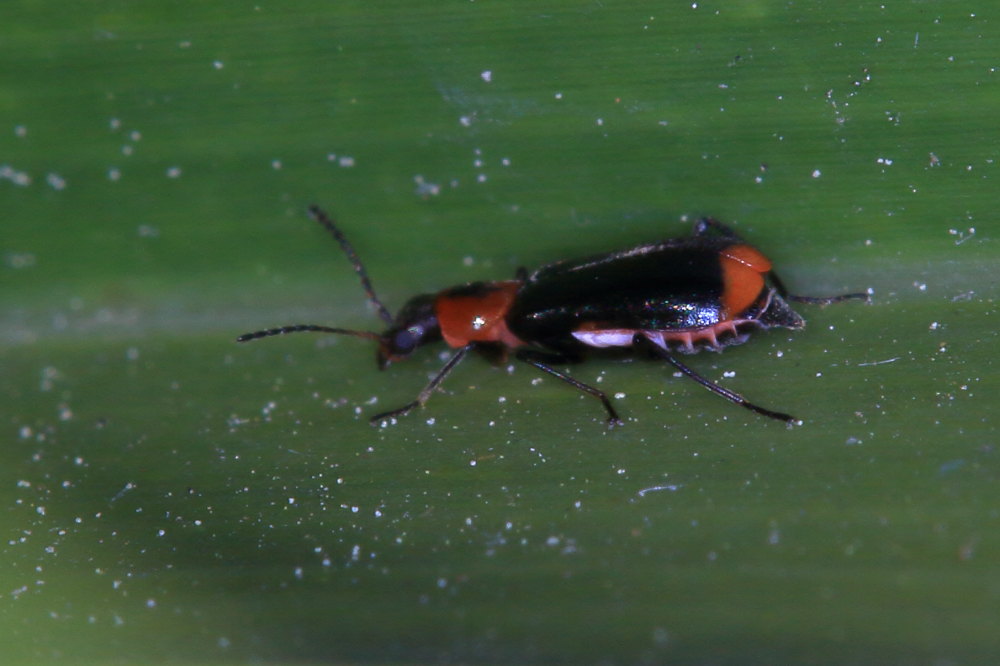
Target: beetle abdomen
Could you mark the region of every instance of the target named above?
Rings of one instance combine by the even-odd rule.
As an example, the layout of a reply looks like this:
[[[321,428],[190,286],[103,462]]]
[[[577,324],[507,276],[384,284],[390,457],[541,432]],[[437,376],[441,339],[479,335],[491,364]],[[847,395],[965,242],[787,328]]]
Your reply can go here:
[[[705,349],[718,352],[727,346],[741,344],[746,341],[753,330],[780,327],[796,329],[804,327],[804,322],[773,289],[768,288],[749,306],[735,318],[718,320],[705,325],[682,328],[630,328],[592,322],[585,322],[570,333],[575,340],[587,346],[597,348],[620,347],[631,347],[636,335],[640,335],[664,350],[692,354]]]
[[[597,348],[620,347],[632,347],[635,335],[640,335],[652,343],[668,352],[675,351],[691,354],[705,349],[717,352],[730,345],[741,344],[748,339],[750,329],[762,327],[759,321],[750,319],[724,321],[707,327],[682,330],[603,329],[588,327],[572,332],[573,338],[585,345]]]

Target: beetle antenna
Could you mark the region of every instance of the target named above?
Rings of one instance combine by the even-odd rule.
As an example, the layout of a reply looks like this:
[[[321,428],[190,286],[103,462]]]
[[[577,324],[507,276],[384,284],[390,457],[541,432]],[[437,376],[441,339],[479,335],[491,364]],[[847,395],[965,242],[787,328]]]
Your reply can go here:
[[[282,327],[262,330],[241,335],[237,338],[237,342],[245,342],[256,339],[299,332],[318,332],[348,335],[377,341],[381,341],[381,336],[375,332],[345,329],[316,325],[291,325]]]
[[[373,287],[365,269],[357,254],[343,233],[326,213],[316,205],[311,205],[308,209],[311,216],[328,231],[333,235],[351,263],[361,282],[369,301],[377,308],[379,316],[390,326],[393,322],[393,317],[389,311],[378,298],[375,293]]]

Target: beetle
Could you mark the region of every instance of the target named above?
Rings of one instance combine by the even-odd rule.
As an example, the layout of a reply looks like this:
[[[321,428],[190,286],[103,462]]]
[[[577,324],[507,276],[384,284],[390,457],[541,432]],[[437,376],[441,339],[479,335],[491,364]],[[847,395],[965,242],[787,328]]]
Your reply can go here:
[[[309,324],[288,325],[239,335],[237,342],[299,332],[317,332],[361,337],[377,342],[377,363],[380,370],[411,355],[419,347],[442,340],[455,351],[412,402],[370,418],[372,426],[422,407],[456,365],[472,350],[497,360],[512,352],[514,357],[601,401],[610,427],[624,423],[605,393],[553,367],[578,363],[592,350],[615,348],[639,352],[665,362],[711,391],[753,412],[794,425],[802,422],[788,414],[761,407],[702,376],[676,358],[678,354],[693,354],[703,350],[719,352],[728,346],[745,342],[753,331],[773,328],[802,329],[806,321],[789,306],[790,302],[824,305],[852,299],[870,300],[871,291],[824,297],[792,295],[773,271],[771,261],[724,224],[708,217],[698,220],[691,235],[581,259],[551,263],[529,273],[521,267],[513,280],[474,282],[411,298],[394,317],[377,296],[363,264],[338,225],[317,206],[311,206],[308,213],[334,237],[351,263],[368,298],[387,327],[382,333]]]

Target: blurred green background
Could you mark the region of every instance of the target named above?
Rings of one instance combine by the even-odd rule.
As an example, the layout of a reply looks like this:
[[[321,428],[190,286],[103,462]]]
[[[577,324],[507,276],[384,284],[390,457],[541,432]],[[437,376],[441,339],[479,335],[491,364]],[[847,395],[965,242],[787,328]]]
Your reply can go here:
[[[5,663],[453,662],[576,663],[970,663],[993,659],[1000,649],[1000,469],[996,425],[997,259],[995,218],[1000,25],[988,2],[667,2],[575,1],[202,2],[180,1],[53,3],[8,0],[0,11],[0,260],[0,528],[0,630]],[[804,331],[763,333],[742,347],[689,359],[694,369],[763,405],[791,412],[806,422],[791,430],[733,406],[655,363],[595,359],[572,373],[611,392],[628,425],[608,432],[598,404],[526,366],[496,369],[477,357],[463,363],[425,409],[383,429],[368,427],[368,416],[410,400],[442,363],[435,349],[379,374],[367,341],[304,335],[237,346],[236,334],[289,322],[377,328],[348,262],[304,211],[313,202],[337,216],[391,309],[419,293],[472,280],[510,278],[515,269],[684,234],[701,214],[729,221],[772,258],[793,291],[817,295],[873,287],[875,303],[799,308],[811,325]]]

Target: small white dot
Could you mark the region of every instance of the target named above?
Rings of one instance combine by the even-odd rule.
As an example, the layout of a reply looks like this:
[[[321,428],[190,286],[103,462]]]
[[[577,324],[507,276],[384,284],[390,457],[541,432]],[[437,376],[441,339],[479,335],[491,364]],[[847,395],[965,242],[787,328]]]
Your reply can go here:
[[[66,185],[66,181],[58,173],[50,172],[46,177],[47,183],[54,189],[58,191],[65,189]]]

